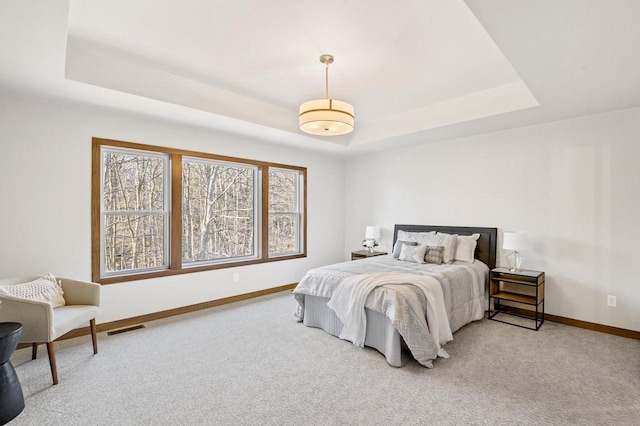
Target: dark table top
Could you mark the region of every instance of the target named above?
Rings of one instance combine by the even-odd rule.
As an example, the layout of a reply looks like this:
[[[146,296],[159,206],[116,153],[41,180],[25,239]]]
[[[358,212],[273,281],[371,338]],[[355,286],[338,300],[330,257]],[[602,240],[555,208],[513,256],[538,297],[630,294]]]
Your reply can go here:
[[[12,334],[17,332],[22,329],[22,324],[14,322],[0,322],[0,339],[4,338]]]

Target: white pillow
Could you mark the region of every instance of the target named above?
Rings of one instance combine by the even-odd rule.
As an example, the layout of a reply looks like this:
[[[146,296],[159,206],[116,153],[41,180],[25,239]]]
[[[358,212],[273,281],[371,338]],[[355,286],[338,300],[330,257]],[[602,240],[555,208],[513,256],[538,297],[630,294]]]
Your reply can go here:
[[[424,259],[427,248],[427,245],[418,245],[414,246],[403,244],[401,250],[399,260],[411,262],[416,263],[425,263],[425,259]]]
[[[52,304],[53,308],[64,306],[66,302],[64,300],[62,287],[58,283],[52,274],[47,274],[36,279],[30,282],[11,285],[0,286],[0,293],[18,298],[46,302]]]
[[[414,246],[418,245],[418,243],[414,241],[408,242],[410,241],[407,241],[397,240],[393,250],[393,257],[397,259],[397,257],[398,259],[400,254],[401,248],[404,245],[409,245]]]
[[[457,243],[455,253],[454,260],[467,262],[471,263],[474,261],[474,257],[477,241],[481,235],[476,233],[469,236],[457,236]]]
[[[450,234],[442,233],[438,232],[437,234],[429,236],[426,242],[427,245],[432,246],[444,246],[443,263],[448,264],[452,263],[454,259],[457,238],[457,234]]]
[[[408,232],[399,230],[397,236],[397,240],[400,240],[410,242],[416,242],[419,244],[427,244],[426,241],[429,237],[435,235],[436,233],[435,231],[423,232]]]

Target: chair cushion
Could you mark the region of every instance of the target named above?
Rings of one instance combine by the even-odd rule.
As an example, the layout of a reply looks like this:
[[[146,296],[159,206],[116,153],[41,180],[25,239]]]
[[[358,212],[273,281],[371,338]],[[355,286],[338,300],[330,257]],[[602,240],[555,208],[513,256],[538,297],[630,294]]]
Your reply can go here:
[[[39,277],[32,281],[24,283],[14,284],[0,286],[0,293],[18,298],[46,302],[52,304],[53,308],[64,306],[66,302],[63,296],[64,293],[61,286],[52,274],[48,274],[43,276]]]
[[[87,326],[90,320],[95,318],[99,312],[99,308],[92,305],[68,305],[53,310],[53,326],[54,332],[52,338],[54,340],[72,330],[81,326]]]

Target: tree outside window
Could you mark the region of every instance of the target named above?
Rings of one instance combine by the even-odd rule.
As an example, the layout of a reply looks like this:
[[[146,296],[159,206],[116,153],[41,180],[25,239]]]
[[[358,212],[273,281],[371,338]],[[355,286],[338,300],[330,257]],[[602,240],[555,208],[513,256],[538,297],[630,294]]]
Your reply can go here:
[[[255,189],[258,170],[256,166],[237,165],[215,161],[185,158],[182,167],[182,225],[183,229],[182,240],[182,264],[195,264],[220,260],[256,257],[257,248],[255,238],[257,231]]]
[[[300,252],[301,228],[301,192],[300,187],[301,175],[299,171],[272,168],[269,172],[269,256],[278,256]]]
[[[167,239],[167,223],[168,215],[166,194],[168,157],[164,155],[158,155],[147,153],[125,152],[104,148],[103,155],[102,217],[103,241],[103,273],[107,275],[125,271],[136,271],[167,268],[167,256],[165,243]]]

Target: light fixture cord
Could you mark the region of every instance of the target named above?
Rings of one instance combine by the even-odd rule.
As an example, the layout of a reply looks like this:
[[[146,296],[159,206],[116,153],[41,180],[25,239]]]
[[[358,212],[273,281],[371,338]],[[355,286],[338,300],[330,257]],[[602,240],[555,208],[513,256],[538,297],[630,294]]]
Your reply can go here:
[[[328,84],[328,76],[329,62],[326,62],[325,65],[326,65],[325,74],[325,81],[326,99],[329,99]]]

